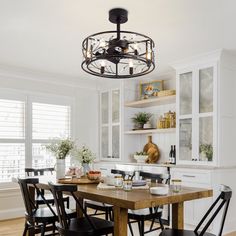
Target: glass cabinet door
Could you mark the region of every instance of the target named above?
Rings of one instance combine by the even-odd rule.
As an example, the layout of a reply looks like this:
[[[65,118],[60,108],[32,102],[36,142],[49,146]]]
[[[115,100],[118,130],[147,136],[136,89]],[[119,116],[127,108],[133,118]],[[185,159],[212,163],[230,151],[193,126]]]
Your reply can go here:
[[[192,160],[192,119],[181,119],[179,122],[179,160],[190,161]]]
[[[109,94],[108,92],[104,92],[102,93],[101,94],[101,132],[101,154],[102,158],[107,158],[109,153],[109,142],[108,144],[109,138],[109,126],[108,128],[109,120]]]
[[[212,161],[213,159],[213,67],[209,67],[209,68],[200,69],[199,72],[199,160],[202,161]]]
[[[108,159],[106,160],[116,159],[120,158],[120,91],[119,89],[115,89],[113,90],[109,90],[101,93],[100,104],[101,121],[100,126],[101,124],[100,131],[100,144],[101,152],[100,150],[101,158],[102,159]]]
[[[180,99],[179,104],[180,112],[180,116],[183,115],[192,114],[192,72],[190,72],[186,73],[180,74],[179,81],[179,89]]]

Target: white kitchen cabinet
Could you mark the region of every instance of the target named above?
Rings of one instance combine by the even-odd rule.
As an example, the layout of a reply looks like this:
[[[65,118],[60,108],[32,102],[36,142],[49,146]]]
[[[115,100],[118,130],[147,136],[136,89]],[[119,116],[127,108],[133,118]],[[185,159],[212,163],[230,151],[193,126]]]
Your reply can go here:
[[[100,160],[111,160],[116,161],[120,159],[121,155],[121,113],[120,115],[121,107],[121,102],[120,89],[111,89],[100,92],[100,96]]]
[[[232,158],[235,153],[233,141],[236,137],[236,110],[233,103],[236,99],[236,95],[235,91],[236,87],[235,79],[236,73],[236,57],[231,55],[223,50],[219,50],[214,52],[187,59],[174,65],[176,72],[176,113],[177,117],[176,132],[176,143],[177,163],[180,164],[222,166],[229,166],[236,165],[236,158]]]
[[[181,179],[182,181],[182,185],[185,186],[193,187],[208,188],[212,188],[211,173],[211,171],[207,170],[181,169],[183,168],[171,168],[171,178],[174,179]],[[205,198],[207,199],[203,199],[186,202],[184,204],[184,221],[187,226],[187,227],[194,228],[199,222],[209,207],[212,203],[212,198]]]

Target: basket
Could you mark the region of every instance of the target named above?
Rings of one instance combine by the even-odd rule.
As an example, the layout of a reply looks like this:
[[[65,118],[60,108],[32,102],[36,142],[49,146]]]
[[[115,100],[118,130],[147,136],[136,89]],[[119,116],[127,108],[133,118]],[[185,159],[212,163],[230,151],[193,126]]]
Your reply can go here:
[[[175,95],[176,94],[176,90],[164,90],[159,92],[158,93],[159,98],[160,97],[164,96],[168,96]]]

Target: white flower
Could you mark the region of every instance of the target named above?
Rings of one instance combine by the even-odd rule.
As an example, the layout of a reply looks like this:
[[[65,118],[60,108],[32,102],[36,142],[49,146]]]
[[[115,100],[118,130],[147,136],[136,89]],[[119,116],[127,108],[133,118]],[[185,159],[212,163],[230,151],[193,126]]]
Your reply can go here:
[[[72,156],[76,159],[81,163],[83,164],[84,163],[91,163],[93,162],[95,158],[95,154],[93,153],[92,152],[88,147],[84,146],[83,145],[81,149],[74,149],[72,153]]]

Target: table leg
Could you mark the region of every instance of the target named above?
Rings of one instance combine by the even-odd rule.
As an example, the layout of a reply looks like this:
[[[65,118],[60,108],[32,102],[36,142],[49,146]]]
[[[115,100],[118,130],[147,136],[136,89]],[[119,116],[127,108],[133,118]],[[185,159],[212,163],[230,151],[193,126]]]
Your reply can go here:
[[[127,232],[128,214],[128,209],[122,208],[115,206],[114,207],[114,236],[127,236]]]
[[[83,217],[83,213],[80,207],[79,208],[79,204],[76,204],[76,207],[77,217]],[[80,202],[81,206],[83,206],[83,198],[78,197],[78,201]]]
[[[182,202],[178,202],[180,203],[176,203],[172,204],[172,228],[175,229],[183,229],[184,227],[184,203]]]

